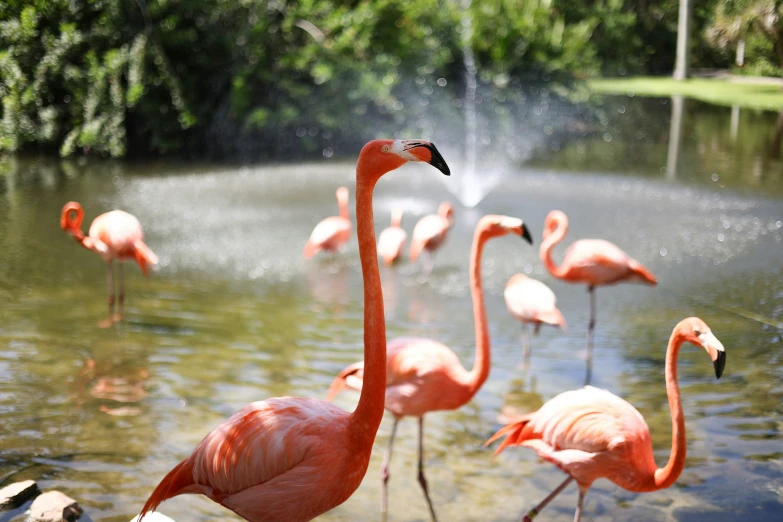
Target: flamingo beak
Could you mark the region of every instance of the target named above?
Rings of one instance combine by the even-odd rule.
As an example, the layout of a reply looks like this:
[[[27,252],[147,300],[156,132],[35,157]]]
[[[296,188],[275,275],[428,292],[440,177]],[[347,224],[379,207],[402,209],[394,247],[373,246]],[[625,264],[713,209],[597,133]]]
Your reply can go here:
[[[531,245],[534,245],[533,240],[528,228],[525,224],[522,224],[520,236],[524,239]]]
[[[719,379],[722,375],[726,361],[726,354],[725,349],[720,341],[715,336],[712,332],[705,332],[698,336],[701,343],[712,359],[716,376]]]
[[[412,140],[405,140],[403,150],[413,156],[419,161],[428,163],[439,170],[444,174],[450,176],[450,170],[444,159],[435,146],[435,145],[429,142]]]

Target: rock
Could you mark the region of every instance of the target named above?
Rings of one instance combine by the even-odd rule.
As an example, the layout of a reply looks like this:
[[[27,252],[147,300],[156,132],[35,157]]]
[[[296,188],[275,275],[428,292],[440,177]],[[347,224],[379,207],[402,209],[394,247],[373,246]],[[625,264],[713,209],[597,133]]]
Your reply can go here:
[[[19,507],[28,500],[37,496],[41,493],[35,481],[30,480],[14,483],[0,489],[0,511],[12,509]]]
[[[58,491],[49,491],[37,497],[33,502],[30,508],[30,514],[28,520],[31,522],[73,522],[79,518],[83,511],[76,501],[70,498]]]
[[[144,518],[142,522],[174,522],[174,520],[160,513],[156,512],[147,513]],[[130,522],[138,522],[139,516],[135,516]]]

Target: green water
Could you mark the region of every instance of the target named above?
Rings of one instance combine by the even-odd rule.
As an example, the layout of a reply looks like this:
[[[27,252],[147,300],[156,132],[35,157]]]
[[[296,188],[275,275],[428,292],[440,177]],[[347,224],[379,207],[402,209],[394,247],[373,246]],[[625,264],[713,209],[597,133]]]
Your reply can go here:
[[[301,247],[318,219],[336,213],[333,189],[344,183],[353,191],[351,162],[235,167],[5,159],[1,165],[0,223],[0,476],[6,483],[32,477],[45,489],[59,489],[80,501],[88,520],[126,521],[136,514],[159,479],[221,421],[249,401],[284,395],[323,397],[334,374],[362,355],[361,277],[355,237],[337,260],[301,260]],[[656,289],[628,285],[600,290],[592,384],[608,389],[633,403],[647,419],[660,466],[668,459],[671,427],[663,376],[665,346],[673,325],[686,316],[700,315],[728,349],[724,377],[716,382],[709,358],[697,348],[685,348],[680,357],[680,377],[688,434],[688,457],[683,475],[669,490],[637,496],[599,480],[587,496],[585,521],[780,520],[783,515],[783,284],[783,200],[774,169],[759,182],[714,183],[710,166],[688,161],[677,178],[603,166],[604,175],[572,151],[568,165],[557,164],[557,157],[505,173],[493,191],[474,209],[457,208],[456,223],[428,281],[422,283],[415,266],[382,271],[389,335],[429,336],[451,346],[466,366],[472,365],[474,345],[467,270],[473,226],[485,212],[523,217],[539,242],[544,218],[555,207],[572,218],[567,244],[579,237],[609,238],[652,270],[660,280]],[[583,346],[587,312],[586,290],[553,280],[538,262],[537,249],[511,237],[493,240],[485,251],[484,281],[492,341],[492,374],[474,400],[460,410],[426,416],[426,466],[435,505],[442,520],[515,520],[564,479],[562,473],[521,447],[496,457],[481,445],[498,428],[501,409],[531,411],[559,392],[581,386],[586,375]],[[140,218],[149,244],[162,261],[149,280],[127,265],[127,321],[111,329],[96,328],[106,312],[105,265],[96,255],[78,247],[58,229],[59,209],[70,199],[82,202],[89,220],[108,209],[121,208]],[[501,293],[508,277],[522,270],[551,285],[570,327],[565,333],[546,328],[533,342],[530,366],[522,370],[520,326],[506,312]],[[408,166],[385,177],[376,188],[375,208],[378,231],[387,224],[392,206],[408,208],[403,224],[410,232],[418,213],[433,211],[460,184],[458,167],[450,180],[431,169]],[[408,419],[400,425],[391,472],[390,520],[428,520],[416,478],[415,421]],[[350,500],[321,520],[379,520],[380,464],[390,427],[388,415],[382,423],[366,480]],[[203,497],[185,496],[165,502],[161,511],[178,521],[237,520],[231,513]],[[577,494],[572,486],[538,517],[543,521],[571,521]],[[652,144],[646,162],[665,166],[665,151]],[[335,402],[353,409],[358,395],[344,392]]]

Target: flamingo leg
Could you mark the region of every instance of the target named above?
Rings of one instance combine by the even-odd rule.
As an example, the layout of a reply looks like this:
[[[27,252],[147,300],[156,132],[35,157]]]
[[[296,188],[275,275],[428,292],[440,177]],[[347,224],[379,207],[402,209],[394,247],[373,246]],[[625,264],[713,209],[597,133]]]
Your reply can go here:
[[[386,521],[388,509],[388,482],[390,477],[389,470],[390,461],[392,453],[393,445],[394,440],[399,420],[399,419],[395,417],[391,432],[387,449],[381,469],[382,485],[382,493],[381,508],[382,522]]]
[[[523,357],[522,370],[528,367],[531,354],[530,337],[527,324],[523,323],[522,326],[522,335],[523,353]]]
[[[592,371],[592,362],[594,339],[594,332],[596,320],[596,306],[595,287],[591,284],[588,288],[588,290],[590,297],[590,317],[588,325],[587,341],[586,370],[585,385],[590,384]]]
[[[581,520],[582,513],[584,500],[586,492],[582,491],[580,487],[577,509],[576,509],[574,518],[574,522],[580,522]]]
[[[109,260],[111,261],[107,261],[107,275],[108,297],[108,315],[110,321],[112,317],[114,310],[115,295],[114,292],[113,269],[113,261]]]
[[[588,288],[590,299],[590,316],[588,325],[587,344],[588,350],[591,350],[593,345],[593,338],[596,321],[596,308],[595,287],[591,285]]]
[[[569,476],[551,493],[541,502],[527,513],[523,518],[523,522],[531,522],[540,512],[547,505],[558,495],[564,490],[573,479],[573,477]]]
[[[428,250],[424,250],[424,279],[428,278],[432,271],[434,267],[435,259],[434,255]]]
[[[424,474],[423,453],[423,417],[419,417],[419,448],[418,471],[418,480],[424,493],[428,506],[431,517],[434,522],[437,522],[437,518],[429,494],[427,481]]]
[[[122,262],[118,262],[118,314],[117,318],[122,319],[124,315],[124,301],[125,297],[124,284],[124,271]]]

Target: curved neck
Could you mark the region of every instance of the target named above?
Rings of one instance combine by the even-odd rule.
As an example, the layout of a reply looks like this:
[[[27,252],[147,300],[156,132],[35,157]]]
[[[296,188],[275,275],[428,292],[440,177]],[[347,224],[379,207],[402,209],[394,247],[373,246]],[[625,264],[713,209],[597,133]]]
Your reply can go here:
[[[668,487],[676,481],[684,467],[686,455],[686,435],[684,418],[677,379],[677,360],[680,348],[684,341],[676,329],[670,338],[667,350],[665,365],[665,374],[667,393],[672,419],[672,449],[668,462],[664,468],[658,468],[654,474],[654,481],[656,489],[663,489]]]
[[[81,244],[84,244],[84,240],[85,236],[81,229],[84,217],[84,211],[80,204],[71,202],[64,206],[61,215],[61,228],[69,235]]]
[[[568,229],[567,223],[557,222],[557,225],[554,231],[547,236],[542,243],[540,247],[539,254],[540,259],[550,273],[554,276],[560,278],[564,276],[565,270],[555,264],[551,256],[553,247],[564,239]]]
[[[476,339],[476,349],[474,365],[468,375],[466,383],[472,395],[476,393],[486,380],[489,374],[490,366],[490,341],[483,292],[481,274],[481,262],[484,244],[488,238],[483,228],[475,231],[471,253],[470,270],[470,286],[473,305],[474,324]]]
[[[361,158],[357,166],[356,207],[357,233],[363,280],[364,292],[364,381],[358,405],[351,417],[353,431],[362,442],[372,444],[383,415],[384,410],[386,379],[386,343],[384,310],[374,228],[372,200],[374,187],[379,175],[368,171]]]

